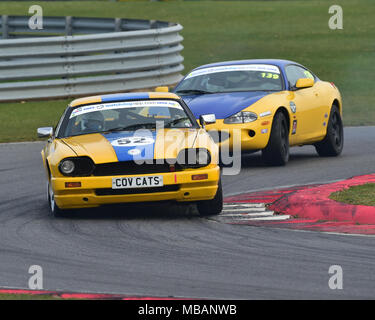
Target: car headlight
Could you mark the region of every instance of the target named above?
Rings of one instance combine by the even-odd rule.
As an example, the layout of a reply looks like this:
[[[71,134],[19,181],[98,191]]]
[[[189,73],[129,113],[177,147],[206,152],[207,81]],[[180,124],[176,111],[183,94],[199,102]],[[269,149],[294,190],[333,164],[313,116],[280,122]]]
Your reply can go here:
[[[210,156],[207,150],[202,149],[198,149],[198,151],[196,153],[196,163],[199,165],[208,165],[210,162]]]
[[[225,119],[224,118],[224,123],[227,124],[232,124],[247,123],[255,121],[258,117],[256,113],[245,111],[241,111]]]
[[[210,153],[207,149],[201,148],[191,148],[189,149],[184,149],[180,151],[177,158],[177,162],[181,167],[186,168],[197,168],[206,166],[210,164],[211,162],[211,157]]]
[[[69,174],[73,173],[74,169],[75,169],[75,165],[73,161],[68,159],[66,160],[64,160],[61,162],[59,167],[61,172],[65,175],[69,175]]]
[[[62,160],[59,165],[59,169],[62,174],[66,176],[86,176],[91,175],[95,167],[95,166],[91,158],[87,157],[70,157],[72,158],[67,158]]]

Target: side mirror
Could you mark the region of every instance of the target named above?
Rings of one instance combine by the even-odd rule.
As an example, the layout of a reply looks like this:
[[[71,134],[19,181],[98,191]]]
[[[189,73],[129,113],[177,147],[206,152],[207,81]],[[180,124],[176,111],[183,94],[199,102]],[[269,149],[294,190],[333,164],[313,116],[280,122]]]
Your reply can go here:
[[[166,86],[160,86],[155,88],[155,92],[169,92],[169,88]]]
[[[216,118],[215,114],[206,114],[204,115],[200,115],[199,119],[200,125],[204,127],[207,124],[212,124],[216,123]]]
[[[54,131],[53,127],[40,127],[42,128],[38,128],[37,131],[38,138],[48,138],[52,136],[54,132]]]
[[[314,84],[314,79],[310,78],[301,78],[297,80],[295,87],[299,89],[304,88],[312,87]]]

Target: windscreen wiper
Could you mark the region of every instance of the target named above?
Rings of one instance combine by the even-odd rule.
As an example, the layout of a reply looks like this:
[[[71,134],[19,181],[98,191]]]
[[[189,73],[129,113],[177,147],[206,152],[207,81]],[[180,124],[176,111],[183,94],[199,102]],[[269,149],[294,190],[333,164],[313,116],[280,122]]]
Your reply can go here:
[[[196,89],[188,89],[186,90],[180,90],[175,93],[180,94],[211,94],[216,92],[214,92],[207,91]]]
[[[126,131],[131,131],[140,128],[152,128],[156,127],[156,124],[154,123],[141,123],[139,124],[135,124],[127,126],[122,127],[118,127],[106,130],[105,132],[109,132]]]

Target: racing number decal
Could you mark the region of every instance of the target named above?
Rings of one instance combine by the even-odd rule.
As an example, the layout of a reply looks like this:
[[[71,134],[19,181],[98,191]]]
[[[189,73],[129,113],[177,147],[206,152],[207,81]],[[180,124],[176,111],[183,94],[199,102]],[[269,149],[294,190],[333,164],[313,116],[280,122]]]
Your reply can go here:
[[[263,78],[275,79],[279,79],[279,75],[278,74],[270,73],[266,73],[264,72],[261,74]]]
[[[125,137],[114,140],[110,143],[114,146],[119,147],[125,146],[123,147],[145,146],[143,145],[146,145],[152,144],[156,141],[151,137],[147,137],[141,136],[139,137],[135,136],[131,136],[129,137]]]
[[[305,70],[304,73],[307,79],[308,78],[314,79],[314,76],[307,70]]]

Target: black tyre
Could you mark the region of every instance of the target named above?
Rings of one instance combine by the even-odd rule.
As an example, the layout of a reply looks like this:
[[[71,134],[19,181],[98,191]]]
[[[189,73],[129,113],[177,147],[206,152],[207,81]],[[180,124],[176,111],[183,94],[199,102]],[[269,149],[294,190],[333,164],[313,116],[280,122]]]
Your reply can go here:
[[[64,211],[59,208],[56,203],[54,197],[54,193],[48,181],[47,186],[47,191],[48,203],[51,215],[55,217],[63,217],[64,215]]]
[[[212,200],[198,201],[197,204],[197,208],[200,215],[202,216],[217,215],[221,213],[223,208],[223,196],[221,180],[219,182],[217,191],[215,196]]]
[[[332,105],[331,111],[328,123],[326,137],[320,142],[315,144],[315,147],[318,154],[323,157],[331,157],[340,155],[343,149],[344,142],[344,138],[343,125],[340,113],[338,108],[336,105]]]
[[[273,122],[270,136],[269,141],[265,149],[262,150],[262,158],[264,163],[268,165],[277,166],[284,166],[288,162],[289,158],[289,127],[288,122],[283,112],[277,112],[274,118]]]

